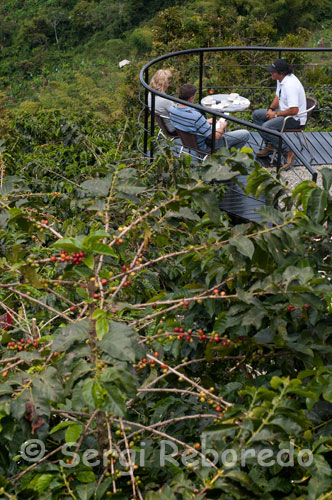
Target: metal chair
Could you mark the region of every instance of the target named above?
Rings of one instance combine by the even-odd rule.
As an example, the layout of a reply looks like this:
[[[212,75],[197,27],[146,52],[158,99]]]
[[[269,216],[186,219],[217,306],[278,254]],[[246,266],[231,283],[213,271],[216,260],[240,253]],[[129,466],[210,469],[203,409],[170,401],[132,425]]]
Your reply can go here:
[[[164,121],[165,118],[169,119],[170,118],[156,113],[155,114],[155,119],[159,127],[159,131],[156,138],[162,137],[165,139],[173,141],[174,139],[178,138],[178,134],[174,135],[168,130]]]
[[[197,142],[196,135],[188,132],[183,131],[179,129],[175,129],[182,143],[182,148],[181,146],[180,154],[184,153],[201,162],[202,162],[208,157],[210,153],[203,151],[199,150]]]
[[[306,105],[307,109],[303,112],[298,114],[297,116],[303,116],[307,113],[307,119],[305,124],[297,128],[292,128],[294,129],[289,128],[285,129],[285,127],[289,118],[294,118],[291,116],[286,116],[283,122],[282,130],[281,128],[280,133],[295,133],[295,135],[298,139],[301,145],[300,151],[302,152],[303,149],[306,148],[311,158],[310,163],[314,159],[309,142],[305,135],[304,130],[312,114],[318,103],[316,99],[311,97],[306,97]],[[275,157],[277,153],[277,150],[275,150],[272,155],[270,164],[273,164]],[[304,143],[302,140],[303,137]]]

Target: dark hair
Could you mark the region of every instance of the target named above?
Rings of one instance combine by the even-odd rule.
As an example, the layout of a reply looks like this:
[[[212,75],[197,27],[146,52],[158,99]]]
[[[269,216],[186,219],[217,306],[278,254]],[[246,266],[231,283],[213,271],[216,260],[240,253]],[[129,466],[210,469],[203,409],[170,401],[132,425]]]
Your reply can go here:
[[[293,66],[285,61],[284,59],[277,59],[274,63],[265,69],[270,72],[278,72],[276,73],[287,75],[293,73]]]
[[[191,97],[195,95],[197,91],[197,87],[195,85],[191,84],[185,84],[181,86],[179,90],[179,98],[183,100],[188,101]]]

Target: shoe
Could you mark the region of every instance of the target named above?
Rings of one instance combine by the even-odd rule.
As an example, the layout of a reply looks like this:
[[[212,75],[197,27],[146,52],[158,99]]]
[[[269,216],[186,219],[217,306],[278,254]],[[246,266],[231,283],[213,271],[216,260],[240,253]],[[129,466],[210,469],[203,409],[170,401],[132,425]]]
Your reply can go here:
[[[267,143],[264,149],[262,149],[256,152],[256,156],[259,157],[266,157],[272,154],[275,150],[274,146],[272,144],[268,143]]]
[[[281,167],[281,170],[286,171],[290,170],[293,166],[295,157],[295,153],[292,151],[288,151],[286,159],[286,163]]]

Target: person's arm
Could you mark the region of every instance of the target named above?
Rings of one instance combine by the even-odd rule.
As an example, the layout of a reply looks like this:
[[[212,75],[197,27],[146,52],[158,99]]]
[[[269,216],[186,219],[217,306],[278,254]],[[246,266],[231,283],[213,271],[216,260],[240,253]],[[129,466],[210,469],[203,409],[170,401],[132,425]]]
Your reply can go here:
[[[292,107],[282,111],[279,110],[275,112],[275,117],[279,117],[281,116],[283,117],[297,115],[299,111],[299,108],[297,107]]]
[[[215,138],[217,139],[221,138],[225,131],[227,127],[227,123],[226,121],[222,122],[218,121],[216,125],[216,127]],[[210,124],[212,124],[213,119],[211,118],[206,121]]]
[[[279,99],[277,95],[276,95],[273,100],[266,114],[266,118],[269,119],[275,118],[276,117],[275,114],[277,111],[276,111],[279,105]]]
[[[279,99],[277,95],[274,98],[272,103],[267,113],[266,112],[266,117],[267,119],[271,119],[279,117],[293,116],[298,114],[299,110],[299,107],[295,105],[290,107],[285,110],[278,110],[279,104]],[[292,104],[297,104],[297,99],[292,98],[293,102],[289,102]]]

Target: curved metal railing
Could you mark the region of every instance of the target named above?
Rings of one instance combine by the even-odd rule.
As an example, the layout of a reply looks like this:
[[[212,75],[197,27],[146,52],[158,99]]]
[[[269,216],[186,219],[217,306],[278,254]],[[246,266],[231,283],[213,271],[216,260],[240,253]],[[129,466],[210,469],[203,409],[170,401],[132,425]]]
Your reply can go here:
[[[156,95],[170,100],[174,102],[193,107],[201,112],[211,114],[213,119],[212,126],[212,150],[214,150],[216,119],[222,117],[244,127],[258,131],[266,131],[266,129],[249,121],[234,117],[233,115],[227,115],[216,110],[208,110],[199,104],[189,103],[176,97],[162,93],[153,89],[148,85],[150,68],[163,61],[183,55],[199,55],[198,77],[199,81],[198,87],[199,101],[200,103],[203,96],[204,62],[204,55],[207,53],[233,51],[255,51],[276,53],[280,59],[283,53],[292,52],[301,52],[305,53],[318,52],[332,52],[332,48],[297,48],[275,47],[254,47],[214,47],[191,49],[183,50],[166,54],[155,59],[146,64],[140,72],[140,81],[145,90],[144,103],[144,123],[143,127],[144,135],[144,154],[147,155],[148,149],[148,138],[155,136],[155,97]],[[292,144],[286,134],[281,134],[279,131],[269,130],[269,133],[279,138],[279,144],[277,160],[277,171],[281,165],[281,150],[282,140],[286,143],[289,148],[293,150],[297,158],[306,168],[310,173],[315,182],[317,179],[317,173],[298,148]],[[148,102],[148,95],[151,91],[151,108],[149,111]],[[150,151],[150,156],[153,157],[152,145]],[[150,118],[150,127],[149,124],[149,116]]]

